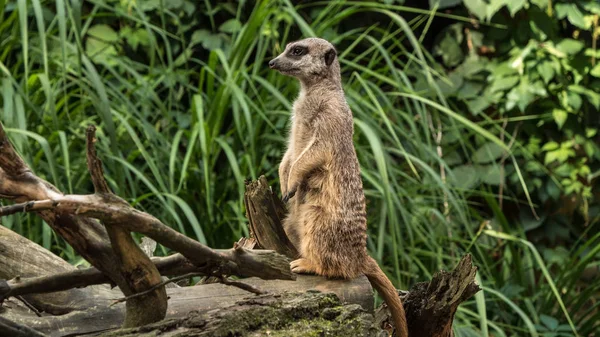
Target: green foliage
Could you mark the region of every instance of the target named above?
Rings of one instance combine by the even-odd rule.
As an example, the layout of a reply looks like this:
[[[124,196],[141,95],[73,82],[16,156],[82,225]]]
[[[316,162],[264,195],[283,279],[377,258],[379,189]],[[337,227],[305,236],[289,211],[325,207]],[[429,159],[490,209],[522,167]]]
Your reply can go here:
[[[290,1],[220,1],[100,0],[84,1],[21,0],[0,2],[0,118],[15,145],[36,173],[70,194],[92,192],[84,154],[84,129],[90,122],[98,125],[99,148],[111,189],[137,207],[151,213],[179,231],[213,247],[227,247],[246,232],[243,200],[244,180],[265,174],[278,191],[277,168],[284,149],[290,109],[299,87],[295,81],[269,70],[265,63],[288,42],[302,36],[322,36],[338,46],[346,95],[355,117],[355,141],[368,202],[369,224],[368,247],[399,288],[429,279],[438,269],[451,269],[465,252],[473,254],[484,290],[458,310],[455,327],[456,336],[535,336],[590,335],[596,330],[600,314],[591,305],[600,288],[598,273],[600,246],[597,178],[600,174],[598,140],[599,74],[596,45],[600,7],[594,2],[503,0],[429,1],[430,10],[408,7],[410,1],[341,1],[295,5]],[[3,223],[75,263],[85,263],[36,216],[22,215],[3,219]]]
[[[478,135],[470,138],[477,151],[458,146],[446,148],[448,158],[457,158],[449,164],[466,188],[477,188],[505,195],[504,215],[497,209],[493,217],[501,229],[517,237],[527,238],[548,253],[547,257],[554,259],[554,251],[563,249],[562,263],[552,265],[556,272],[567,273],[565,260],[578,258],[562,248],[590,239],[587,244],[599,244],[593,237],[600,214],[596,201],[600,191],[597,178],[600,167],[600,139],[597,134],[599,126],[600,90],[597,43],[600,32],[598,25],[599,5],[594,1],[464,0],[464,8],[456,8],[456,13],[469,13],[482,21],[477,24],[453,23],[438,33],[432,50],[440,56],[440,71],[447,72],[450,83],[444,93],[453,109],[463,110],[470,120],[485,124],[492,133],[511,145],[511,154],[506,153]],[[561,336],[571,335],[576,329],[573,323],[566,327],[554,317],[542,315],[536,329],[545,335]],[[532,215],[518,203],[530,194],[537,214]],[[525,273],[505,278],[504,282],[522,285],[524,279],[534,277]],[[588,316],[579,323],[581,336],[594,325]],[[562,288],[566,298],[579,296],[577,290]],[[563,310],[566,317],[579,314],[572,310]],[[478,170],[483,161],[490,167]],[[477,198],[473,190],[470,198]],[[532,259],[524,255],[518,259]],[[517,210],[515,215],[507,210]]]

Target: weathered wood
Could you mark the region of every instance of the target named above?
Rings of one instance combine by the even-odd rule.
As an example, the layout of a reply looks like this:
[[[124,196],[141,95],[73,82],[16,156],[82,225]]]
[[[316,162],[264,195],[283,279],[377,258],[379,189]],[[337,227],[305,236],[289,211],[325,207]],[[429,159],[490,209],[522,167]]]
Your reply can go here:
[[[23,309],[19,311],[8,310],[0,315],[16,323],[28,326],[51,336],[63,336],[70,333],[76,333],[80,334],[95,331],[119,328],[123,322],[124,312],[123,302],[110,307],[115,298],[123,296],[119,289],[114,289],[105,296],[98,296],[94,298],[94,305],[84,310],[72,312],[66,315],[37,317],[32,313],[28,313]],[[363,277],[352,280],[327,280],[319,276],[300,275],[296,281],[266,280],[255,278],[244,279],[243,281],[272,295],[282,294],[288,292],[305,292],[312,290],[336,294],[342,302],[358,304],[368,312],[372,312],[374,304],[373,295],[369,282]],[[167,289],[169,302],[166,318],[182,318],[192,311],[205,312],[234,305],[240,301],[252,301],[256,296],[237,288],[215,283],[189,287],[173,288]],[[18,306],[14,299],[7,303],[12,309]]]
[[[65,195],[49,183],[34,175],[14,149],[0,123],[0,197],[23,203],[0,208],[0,214],[9,214],[19,211],[36,212],[83,257],[115,283],[127,294],[139,293],[160,282],[160,276],[151,262],[134,244],[129,233],[131,231],[142,233],[171,249],[180,252],[206,273],[221,277],[225,275],[256,276],[270,279],[277,278],[293,279],[288,260],[283,256],[271,251],[252,251],[237,247],[227,251],[217,252],[185,236],[166,226],[153,216],[134,209],[121,199],[110,193],[102,175],[101,163],[95,154],[93,127],[88,134],[88,163],[93,182],[97,193],[92,195]],[[166,309],[164,304],[164,290],[157,290],[145,297],[154,296],[150,303],[134,303],[145,300],[138,296],[130,303],[140,310],[131,311],[132,320],[127,320],[127,325],[137,325],[158,319]],[[90,218],[96,218],[104,223],[108,231],[96,221]],[[149,312],[143,315],[132,313],[139,312],[142,308]]]
[[[110,218],[101,222],[105,227],[116,259],[114,262],[117,270],[124,282],[117,282],[118,286],[127,297],[124,327],[135,327],[158,321],[164,318],[167,310],[167,296],[164,286],[156,286],[162,282],[160,273],[150,259],[140,248],[133,239],[130,232],[117,220]],[[101,159],[97,156],[95,144],[96,140],[95,134],[97,129],[91,124],[86,131],[87,149],[86,153],[87,164],[96,194],[106,196],[116,203],[120,201],[124,207],[130,207],[128,203],[113,194],[104,178],[104,172]],[[140,294],[140,296],[130,297],[135,294]]]
[[[460,304],[481,290],[475,279],[477,269],[472,263],[471,255],[467,253],[459,262],[456,268],[450,273],[442,270],[435,274],[430,282],[416,283],[402,299],[407,317],[409,336],[452,337],[452,325],[455,313]],[[379,326],[383,326],[390,320],[389,311],[383,306],[377,310],[376,317]]]
[[[92,179],[98,193],[89,196],[65,195],[48,183],[35,176],[15,152],[0,125],[0,197],[24,203],[0,208],[0,215],[34,210],[80,254],[98,268],[79,272],[61,262],[56,262],[40,247],[20,253],[34,253],[25,260],[14,247],[10,258],[0,262],[0,272],[6,269],[5,278],[46,275],[58,271],[77,276],[81,282],[70,285],[84,285],[83,279],[115,283],[127,292],[127,280],[122,266],[128,244],[122,245],[130,231],[140,232],[169,248],[183,253],[164,258],[153,259],[148,268],[156,267],[164,276],[184,270],[201,271],[218,277],[231,274],[268,278],[295,277],[289,270],[288,259],[276,252],[294,258],[298,254],[280,225],[285,213],[285,207],[272,191],[262,175],[258,182],[248,183],[245,201],[253,238],[236,244],[233,249],[220,251],[213,250],[172,230],[150,215],[133,209],[119,198],[108,193],[97,161],[91,162]],[[252,278],[243,280],[252,286],[271,293],[257,298],[240,289],[217,284],[207,284],[191,287],[169,289],[168,320],[150,324],[138,329],[114,331],[106,334],[127,336],[147,332],[153,335],[169,336],[179,333],[201,336],[215,336],[236,334],[265,335],[270,330],[284,331],[283,335],[332,332],[326,329],[314,331],[312,324],[318,321],[334,322],[332,331],[349,335],[378,333],[378,327],[385,326],[388,319],[383,309],[378,311],[375,330],[363,310],[372,311],[373,299],[370,283],[363,277],[352,280],[328,280],[321,277],[301,275],[296,281],[269,281]],[[114,329],[122,325],[126,307],[122,303],[111,306],[115,299],[124,296],[120,290],[101,285],[82,289],[72,289],[62,294],[39,294],[27,296],[27,300],[49,312],[67,314],[58,316],[45,313],[39,318],[21,303],[10,298],[0,306],[0,335],[20,333],[30,327],[53,336],[60,336]],[[403,298],[411,336],[451,337],[452,322],[457,306],[480,289],[474,282],[475,270],[468,255],[452,273],[439,272],[430,283],[418,284]],[[342,307],[335,296],[311,294],[310,289],[334,293],[341,301],[356,304]],[[106,230],[99,222],[89,218],[96,218],[111,226],[120,226],[118,231]],[[242,247],[255,245],[275,251],[250,250]],[[54,279],[53,290],[63,289],[62,284]],[[36,266],[20,269],[23,260]],[[109,236],[118,247],[116,254],[109,242]],[[1,286],[17,285],[19,281],[14,279]],[[305,295],[290,295],[289,291],[298,291]],[[36,254],[44,255],[45,259],[37,259]]]
[[[19,276],[23,278],[52,275],[56,273],[77,272],[76,268],[40,246],[0,225],[0,279],[12,279]],[[94,305],[94,298],[97,294],[97,288],[86,288],[67,291],[55,292],[51,294],[28,294],[23,297],[39,310],[58,315],[64,314],[76,310],[84,310]]]
[[[89,292],[76,298],[60,301],[60,295],[75,296],[65,292],[57,293],[53,295],[39,296],[41,294],[106,283],[113,283],[110,279],[96,268],[76,269],[58,257],[29,240],[24,238],[4,227],[0,227],[0,252],[7,258],[0,261],[0,280],[7,279],[0,288],[0,303],[3,299],[13,296],[26,295],[34,307],[53,314],[62,314],[78,308],[85,308],[92,305]],[[180,254],[174,254],[167,257],[153,257],[151,261],[162,275],[171,276],[178,276],[191,273],[200,273],[206,275],[214,275],[202,267],[198,267]],[[248,249],[254,247],[253,240],[239,240],[236,245]],[[219,254],[230,254],[230,250],[214,250]],[[242,286],[237,283],[226,282],[231,285]],[[79,304],[77,308],[72,307],[73,302]],[[220,278],[215,278],[214,282],[219,282]],[[38,261],[44,264],[38,267]],[[57,272],[51,272],[55,267]],[[256,251],[260,256],[261,251]]]
[[[30,328],[26,326],[21,325],[11,321],[0,316],[0,331],[4,332],[5,336],[16,337],[44,337],[44,335],[35,330]]]
[[[63,305],[69,314],[57,316],[43,313],[43,317],[38,317],[15,299],[8,299],[3,305],[4,309],[0,316],[52,336],[62,336],[73,333],[81,334],[87,332],[119,328],[124,321],[124,307],[122,303],[111,306],[114,300],[123,296],[122,292],[115,288],[111,290],[105,286],[95,286],[82,289],[74,289],[63,292],[64,298],[54,293],[36,294],[35,298],[52,306]],[[4,272],[2,277],[9,279],[19,275],[30,277],[35,276],[38,272],[44,275],[52,274],[52,269],[82,273],[94,273],[98,278],[102,275],[95,269],[77,270],[61,259],[38,245],[5,228],[0,226],[0,252],[8,259],[0,259],[0,269]],[[287,292],[305,292],[309,289],[335,293],[344,302],[358,304],[369,311],[373,311],[373,293],[369,284],[365,277],[350,281],[338,280],[327,280],[319,276],[299,275],[297,281],[268,281],[255,278],[243,279],[244,282],[271,294],[279,294]],[[233,305],[237,302],[246,299],[251,299],[255,296],[239,289],[219,284],[208,284],[199,286],[168,289],[169,303],[167,318],[177,318],[184,317],[191,311],[207,312],[215,309]],[[169,275],[193,271],[197,267],[179,254],[163,258],[152,258],[160,270]],[[252,240],[242,240],[245,244],[247,248],[252,246]]]
[[[276,197],[269,186],[265,176],[260,176],[258,181],[246,182],[246,191],[244,196],[244,200],[246,208],[246,215],[249,221],[249,228],[253,238],[257,241],[258,246],[267,249],[273,250],[293,259],[298,257],[298,252],[286,235],[282,225],[282,221],[286,213],[285,207],[279,198]]]
[[[289,259],[282,255],[270,250],[248,250],[236,245],[233,249],[218,252],[166,226],[153,216],[117,202],[113,202],[113,198],[108,195],[93,194],[95,195],[63,195],[51,200],[32,201],[7,207],[0,207],[0,215],[12,214],[18,211],[35,212],[49,210],[62,214],[75,214],[117,223],[124,228],[134,232],[142,233],[174,251],[178,251],[197,266],[220,275],[236,275],[246,277],[256,276],[266,279],[294,279],[294,274],[290,271]]]
[[[304,292],[279,295],[265,295],[246,300],[240,301],[233,305],[208,312],[191,312],[183,318],[179,319],[167,320],[140,328],[111,331],[98,335],[104,337],[129,337],[147,335],[166,337],[171,336],[225,337],[234,336],[324,336],[380,336],[381,331],[372,326],[373,316],[357,305],[342,305],[341,301],[334,295],[311,292]]]

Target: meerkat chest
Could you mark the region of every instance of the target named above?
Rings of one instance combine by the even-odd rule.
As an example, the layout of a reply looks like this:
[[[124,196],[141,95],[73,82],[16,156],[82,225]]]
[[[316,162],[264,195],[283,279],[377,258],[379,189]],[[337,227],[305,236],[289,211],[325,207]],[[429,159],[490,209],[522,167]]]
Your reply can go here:
[[[301,93],[300,97],[294,102],[292,117],[291,139],[291,144],[297,154],[301,153],[304,149],[311,141],[315,136],[315,128],[312,124],[314,121],[314,111],[312,111],[303,94]]]

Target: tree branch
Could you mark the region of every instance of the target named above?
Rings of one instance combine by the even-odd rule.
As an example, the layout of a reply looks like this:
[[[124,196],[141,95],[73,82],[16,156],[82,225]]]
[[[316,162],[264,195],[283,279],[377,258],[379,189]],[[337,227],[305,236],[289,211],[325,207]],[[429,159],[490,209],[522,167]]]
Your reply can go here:
[[[116,282],[123,293],[132,299],[127,301],[124,327],[140,326],[158,321],[164,318],[167,310],[167,297],[165,288],[161,283],[161,278],[160,274],[150,259],[135,242],[127,229],[122,227],[118,219],[107,218],[109,219],[100,219],[106,229],[116,260],[117,270],[125,282]],[[95,145],[96,140],[95,135],[96,129],[94,125],[89,125],[86,131],[87,164],[96,193],[106,199],[125,208],[130,208],[129,204],[113,194],[105,180],[101,161],[97,155]],[[134,297],[133,294],[142,294]]]
[[[105,221],[113,221],[126,229],[146,235],[166,247],[179,252],[199,267],[207,266],[220,270],[220,274],[229,275],[235,275],[247,277],[252,276],[260,277],[264,279],[295,279],[294,275],[289,268],[289,259],[272,251],[260,250],[249,250],[239,247],[219,253],[204,245],[166,226],[153,216],[129,207],[125,207],[119,203],[115,203],[104,195],[66,195],[57,199],[29,202],[33,204],[26,207],[25,204],[0,207],[0,216],[12,214],[17,210],[29,212],[33,211],[52,210],[57,213],[74,214],[99,219]]]

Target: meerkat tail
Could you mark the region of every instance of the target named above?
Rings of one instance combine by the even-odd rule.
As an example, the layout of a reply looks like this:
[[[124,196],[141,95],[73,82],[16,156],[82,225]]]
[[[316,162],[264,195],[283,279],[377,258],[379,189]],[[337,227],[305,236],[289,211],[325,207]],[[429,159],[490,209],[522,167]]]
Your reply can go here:
[[[369,281],[382,297],[389,308],[396,330],[396,335],[399,337],[408,337],[407,323],[404,308],[396,289],[391,282],[380,268],[374,258],[368,257],[368,265],[367,270],[365,273]]]

